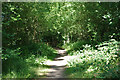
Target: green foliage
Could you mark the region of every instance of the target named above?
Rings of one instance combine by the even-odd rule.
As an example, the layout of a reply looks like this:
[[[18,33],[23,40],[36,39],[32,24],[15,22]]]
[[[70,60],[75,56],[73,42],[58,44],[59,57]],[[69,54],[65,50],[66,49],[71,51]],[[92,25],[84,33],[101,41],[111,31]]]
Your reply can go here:
[[[119,59],[119,54],[118,49],[119,51],[119,46],[120,42],[117,41],[113,39],[109,40],[111,41],[106,41],[98,45],[95,46],[98,46],[98,49],[96,50],[92,48],[94,47],[90,47],[92,46],[86,44],[85,46],[84,44],[84,49],[79,51],[75,51],[77,52],[73,54],[78,56],[76,58],[69,61],[68,65],[70,68],[69,67],[67,71],[69,75],[69,76],[75,78],[77,77],[82,78],[94,78],[92,77],[101,78],[119,78],[119,72],[120,68],[119,63],[120,57]],[[81,74],[78,74],[79,73]]]
[[[47,3],[43,2],[45,3],[3,3],[2,18],[3,16],[3,44],[7,46],[8,46],[8,44],[13,46],[20,45],[28,45],[32,42],[40,42],[42,41],[47,42],[51,45],[55,47],[61,43],[61,44],[69,42],[73,42],[78,40],[82,40],[101,41],[107,40],[111,38],[110,35],[112,35],[114,33],[117,35],[120,31],[118,22],[119,20],[119,3],[97,3],[99,2],[93,3],[56,3]],[[115,39],[119,40],[119,37],[116,37],[114,36]],[[23,14],[27,14],[26,16]]]
[[[84,47],[81,45],[90,44],[90,42],[89,41],[85,41],[81,40],[81,41],[76,42],[71,46],[71,50],[76,50],[74,51],[82,49]]]
[[[75,51],[83,49],[83,45],[87,44],[91,44],[91,42],[89,41],[81,40],[73,43],[69,43],[62,46],[64,48],[67,50],[67,53],[73,55],[73,54]]]
[[[55,59],[53,58],[57,56],[56,55],[57,51],[43,43],[39,44],[33,44],[28,47],[24,46],[26,47],[21,47],[26,49],[21,49],[19,48],[14,50],[10,49],[8,49],[4,50],[2,56],[3,74],[3,78],[23,78],[36,77],[38,76],[34,73],[37,73],[33,70],[30,69],[34,69],[37,65],[37,67],[41,67],[44,66],[44,60],[45,61],[49,59]],[[46,67],[42,67],[44,68]]]
[[[29,65],[27,64],[26,64],[25,60],[22,59],[22,58],[15,56],[17,57],[14,57],[10,56],[12,57],[8,59],[4,61],[5,60],[2,61],[3,65],[2,63],[3,69],[2,68],[3,72],[3,77],[7,76],[5,77],[8,78],[17,78],[19,76],[19,77],[23,77],[24,75],[24,77],[28,74],[28,70],[29,71],[27,66]],[[20,73],[21,75],[17,75]],[[27,74],[26,75],[26,73],[27,73]],[[5,74],[6,74],[6,75],[5,76]]]
[[[8,48],[8,49],[1,51],[5,54],[2,54],[2,59],[5,60],[11,57],[15,57],[19,55],[20,55],[21,51],[20,53],[20,48],[18,48],[14,50]]]
[[[57,51],[51,47],[45,44],[40,44],[41,56],[47,56],[48,59],[52,59],[56,57],[57,53]]]
[[[3,61],[3,73],[2,77],[5,78],[31,78],[38,77],[38,75],[36,75],[36,70],[35,72],[36,67],[39,67],[44,69],[45,68],[46,70],[46,67],[42,67],[45,65],[43,64],[45,60],[46,62],[47,58],[45,57],[38,56],[32,55],[31,56],[25,59],[24,59],[21,57],[15,56],[17,57],[10,58],[5,61]]]
[[[90,47],[83,48],[85,44],[91,44],[92,46],[106,40],[106,41],[112,38],[115,38],[118,42],[120,38],[119,17],[120,12],[119,7],[120,3],[103,3],[99,2],[93,3],[83,3],[85,2],[79,3],[69,2],[57,3],[59,2],[51,3],[43,2],[39,3],[35,3],[27,2],[29,3],[19,2],[13,2],[9,3],[5,2],[3,3],[2,4],[2,42],[3,46],[2,53],[3,64],[5,68],[3,68],[3,72],[6,71],[5,72],[4,77],[8,72],[8,76],[19,77],[30,77],[31,75],[28,69],[26,69],[26,66],[30,66],[39,64],[43,64],[44,60],[49,59],[53,59],[56,55],[57,52],[52,48],[49,46],[56,47],[60,47],[64,44],[65,44],[64,48],[67,48],[69,54],[79,54],[79,52],[85,53],[85,51],[89,51],[90,50],[94,52],[93,56],[95,56],[94,50],[95,52],[95,50]],[[106,53],[103,55],[106,55],[112,51],[114,52],[111,48],[112,45],[107,44],[107,46],[104,46],[104,50],[102,51],[102,47],[96,51],[101,54],[97,56],[103,56],[102,52],[103,53]],[[6,66],[8,62],[13,63],[8,66]],[[18,68],[18,71],[21,69],[20,75],[17,71]],[[20,69],[19,70],[18,67],[23,64]],[[107,59],[103,59],[104,62]],[[18,62],[14,62],[14,61],[18,60]],[[77,51],[80,50],[83,49],[82,51]],[[37,59],[38,57],[37,62],[36,61],[36,57]],[[25,67],[25,70],[24,69],[23,67]],[[25,72],[23,75],[24,70]],[[113,54],[108,55],[109,56]],[[111,56],[110,59],[112,59]],[[98,47],[93,47],[96,48]],[[105,50],[108,49],[107,51]]]

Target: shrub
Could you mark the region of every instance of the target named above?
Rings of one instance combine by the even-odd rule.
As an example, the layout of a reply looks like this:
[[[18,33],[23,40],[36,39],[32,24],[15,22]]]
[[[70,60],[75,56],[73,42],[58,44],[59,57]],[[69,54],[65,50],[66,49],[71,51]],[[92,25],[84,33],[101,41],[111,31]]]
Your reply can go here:
[[[83,72],[81,71],[86,70],[82,73],[80,73],[82,74],[80,75],[85,74],[84,76],[78,76],[81,77],[86,77],[91,78],[89,77],[105,78],[119,78],[119,76],[120,72],[119,74],[120,66],[118,65],[119,63],[119,51],[118,53],[119,48],[118,44],[120,44],[120,42],[117,41],[113,39],[109,41],[106,41],[98,45],[95,45],[98,47],[97,50],[93,49],[93,47],[90,47],[92,46],[85,44],[87,45],[83,45],[84,49],[82,50],[77,51],[73,54],[78,56],[77,57],[77,58],[70,60],[68,64],[69,67],[75,67],[73,68],[77,70],[72,71],[71,73],[75,71],[80,72]],[[92,74],[94,75],[89,75],[88,77],[88,74]],[[76,74],[77,76],[80,74]]]
[[[90,44],[92,43],[90,41],[80,40],[82,41],[78,41],[73,43],[68,43],[63,46],[63,48],[66,48],[68,54],[73,55],[74,52],[79,50],[83,49],[83,46],[81,45]]]

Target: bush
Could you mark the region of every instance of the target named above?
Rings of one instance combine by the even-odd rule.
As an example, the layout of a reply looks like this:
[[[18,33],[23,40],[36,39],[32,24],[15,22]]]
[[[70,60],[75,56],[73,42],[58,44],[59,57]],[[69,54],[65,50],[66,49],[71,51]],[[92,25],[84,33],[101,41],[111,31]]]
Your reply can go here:
[[[83,46],[81,45],[90,44],[92,43],[90,41],[80,40],[82,41],[78,41],[73,43],[68,43],[63,46],[62,47],[66,49],[68,54],[73,55],[74,52],[79,50],[83,49]]]
[[[97,50],[93,49],[93,47],[90,47],[92,46],[85,44],[87,45],[83,45],[84,49],[83,50],[75,51],[77,52],[73,54],[78,56],[76,57],[78,58],[73,59],[69,61],[68,65],[70,68],[74,68],[76,70],[72,70],[71,73],[74,73],[74,71],[76,71],[74,75],[74,76],[71,77],[77,78],[75,77],[78,76],[76,77],[87,78],[85,77],[89,78],[93,77],[102,78],[119,78],[119,76],[120,72],[119,74],[120,66],[118,65],[119,63],[119,59],[120,61],[119,55],[120,55],[118,51],[119,49],[118,43],[119,45],[120,43],[120,42],[117,41],[113,39],[109,41],[106,41],[98,45],[95,46],[98,47]],[[82,72],[81,75],[80,77],[80,74],[75,74],[78,72]],[[91,75],[88,74],[93,74]],[[83,74],[85,75],[82,75]]]

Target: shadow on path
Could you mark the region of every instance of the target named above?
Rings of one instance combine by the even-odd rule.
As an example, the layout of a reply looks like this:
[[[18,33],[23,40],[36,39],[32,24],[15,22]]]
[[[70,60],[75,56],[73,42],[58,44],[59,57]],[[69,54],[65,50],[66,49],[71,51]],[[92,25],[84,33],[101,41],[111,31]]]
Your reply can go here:
[[[65,68],[67,68],[66,64],[67,64],[69,60],[74,58],[77,56],[71,56],[67,55],[66,50],[60,49],[56,49],[58,52],[58,56],[57,54],[56,59],[55,57],[53,61],[49,60],[44,63],[44,66],[48,67],[48,69],[38,69],[37,74],[38,75],[40,76],[38,77],[45,78],[55,78],[53,79],[59,78],[57,79],[62,78],[66,78],[66,75],[64,74]]]
[[[65,74],[64,75],[64,71],[66,67],[67,61],[65,57],[67,56],[66,51],[67,50],[57,49],[59,48],[55,49],[58,51],[58,54],[56,58],[52,61],[47,61],[45,64],[51,67],[50,68],[50,69],[46,76],[46,78],[64,78]]]

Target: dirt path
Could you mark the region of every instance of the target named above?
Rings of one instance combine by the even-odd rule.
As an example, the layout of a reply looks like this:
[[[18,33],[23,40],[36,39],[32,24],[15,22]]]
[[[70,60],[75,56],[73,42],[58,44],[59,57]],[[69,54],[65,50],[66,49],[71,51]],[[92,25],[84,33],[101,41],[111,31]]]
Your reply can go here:
[[[70,56],[66,54],[66,50],[59,49],[55,49],[58,51],[58,54],[56,58],[52,61],[46,61],[44,64],[47,66],[49,66],[49,69],[43,69],[45,70],[37,69],[37,74],[40,76],[45,76],[42,78],[66,78],[66,75],[64,74],[65,70],[66,67],[67,69],[66,65],[70,59],[72,59],[76,57],[77,56]]]
[[[52,61],[48,60],[49,61],[44,62],[44,65],[48,67],[49,68],[42,69],[44,68],[40,68],[40,67],[36,69],[36,74],[38,77],[39,79],[39,77],[44,78],[67,78],[65,74],[64,75],[65,69],[66,68],[68,67],[66,65],[70,59],[73,59],[77,56],[70,56],[66,54],[66,50],[60,49],[56,49],[58,52],[58,54],[56,58]]]
[[[58,56],[52,61],[47,61],[45,64],[51,67],[48,73],[47,74],[47,78],[64,78],[65,74],[64,75],[64,71],[66,67],[67,61],[67,57],[66,59],[67,55],[65,50],[63,50],[57,49],[58,52]]]

